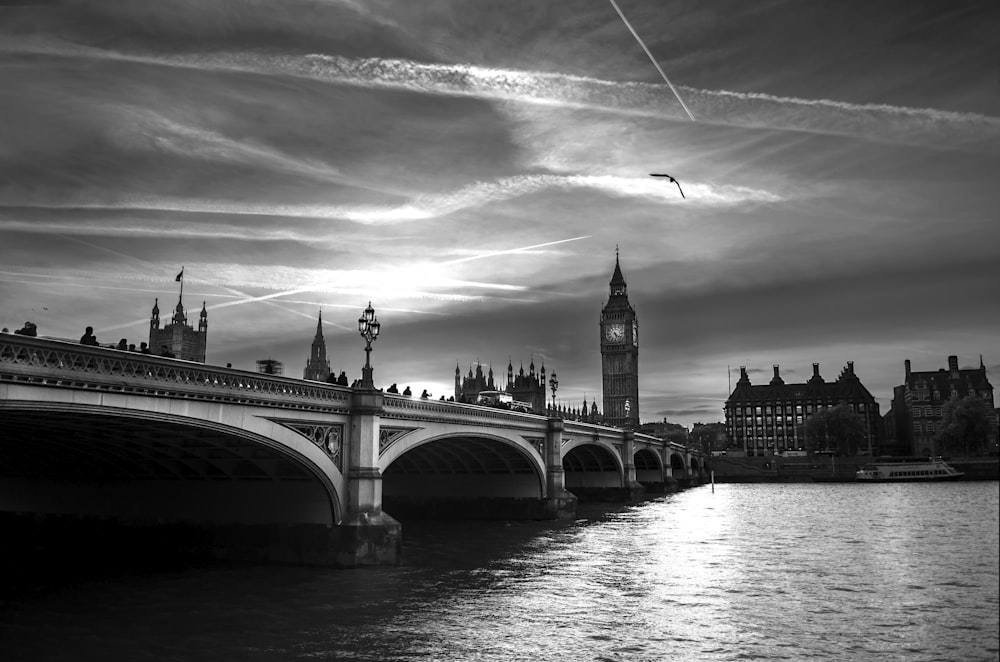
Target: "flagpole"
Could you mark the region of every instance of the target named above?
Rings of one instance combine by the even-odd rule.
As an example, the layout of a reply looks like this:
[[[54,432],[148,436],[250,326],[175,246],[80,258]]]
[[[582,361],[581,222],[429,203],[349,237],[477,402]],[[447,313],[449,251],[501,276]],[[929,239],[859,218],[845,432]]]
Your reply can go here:
[[[182,264],[182,269],[179,275],[180,285],[180,290],[179,303],[183,304],[182,303],[183,295],[184,272],[184,267]]]

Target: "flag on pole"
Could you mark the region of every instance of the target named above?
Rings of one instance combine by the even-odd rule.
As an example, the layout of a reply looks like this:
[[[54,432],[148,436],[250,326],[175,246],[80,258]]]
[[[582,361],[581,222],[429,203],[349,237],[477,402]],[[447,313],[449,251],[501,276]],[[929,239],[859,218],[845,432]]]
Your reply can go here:
[[[182,270],[179,272],[175,278],[175,282],[181,282],[183,277],[183,267]]]

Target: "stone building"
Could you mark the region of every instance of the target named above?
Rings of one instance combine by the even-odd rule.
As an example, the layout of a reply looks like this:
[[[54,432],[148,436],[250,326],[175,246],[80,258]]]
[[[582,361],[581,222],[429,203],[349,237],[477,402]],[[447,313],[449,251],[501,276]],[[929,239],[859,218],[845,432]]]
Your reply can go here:
[[[302,379],[326,382],[330,375],[331,370],[329,361],[327,355],[325,342],[322,331],[322,314],[320,310],[317,324],[316,333],[312,342],[310,355],[305,366]]]
[[[187,317],[182,302],[181,294],[170,323],[160,328],[160,312],[158,306],[158,299],[155,300],[150,319],[149,347],[152,354],[161,355],[166,351],[175,358],[205,363],[207,338],[207,311],[204,301],[197,330],[187,323]]]
[[[780,377],[779,366],[775,365],[773,377],[768,384],[752,385],[745,366],[741,366],[741,377],[725,405],[726,431],[731,447],[744,450],[747,455],[771,455],[788,450],[800,450],[806,447],[803,424],[820,408],[846,404],[861,417],[865,424],[867,438],[865,445],[874,451],[879,448],[881,421],[878,405],[872,395],[856,375],[853,361],[849,361],[835,381],[827,382],[820,376],[818,363],[813,363],[813,375],[807,382],[788,384]]]
[[[886,418],[887,435],[895,439],[899,452],[912,455],[937,455],[939,451],[936,437],[943,429],[942,407],[950,400],[971,395],[983,399],[992,415],[988,430],[986,450],[997,450],[997,422],[992,386],[988,380],[986,370],[981,357],[979,367],[960,369],[957,355],[947,356],[947,369],[941,368],[935,371],[912,371],[909,358],[904,361],[904,384],[894,387],[891,409]]]
[[[467,375],[464,378],[458,365],[455,369],[455,401],[475,403],[480,393],[484,391],[500,391],[510,394],[513,399],[531,404],[533,412],[544,414],[546,410],[546,372],[543,364],[537,373],[532,358],[527,375],[522,364],[519,372],[515,375],[511,361],[508,365],[506,384],[501,385],[494,377],[492,366],[484,373],[482,364],[478,362],[474,370],[470,367]]]

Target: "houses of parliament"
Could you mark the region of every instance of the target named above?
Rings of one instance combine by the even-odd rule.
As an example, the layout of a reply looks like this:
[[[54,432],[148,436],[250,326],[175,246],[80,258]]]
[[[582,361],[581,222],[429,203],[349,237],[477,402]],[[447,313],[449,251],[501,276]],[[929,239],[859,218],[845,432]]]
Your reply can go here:
[[[627,285],[621,269],[618,254],[609,286],[609,297],[602,309],[599,321],[599,336],[602,370],[602,386],[604,414],[600,413],[596,400],[588,403],[585,397],[581,407],[558,407],[556,413],[562,416],[584,421],[620,427],[639,428],[638,369],[638,326],[637,315],[627,296]],[[546,371],[543,364],[537,372],[532,358],[527,374],[522,366],[516,376],[511,361],[507,365],[506,383],[501,386],[496,380],[491,366],[484,374],[482,363],[477,363],[474,371],[471,366],[464,378],[458,365],[455,369],[455,400],[461,402],[475,402],[482,391],[503,391],[511,395],[513,399],[529,403],[537,414],[549,411],[546,405]]]
[[[454,373],[454,400],[458,402],[475,403],[483,391],[497,391],[509,394],[513,400],[528,403],[534,412],[543,414],[549,412],[572,419],[622,427],[639,428],[638,371],[638,323],[635,310],[628,300],[626,283],[617,254],[609,288],[609,297],[601,311],[599,321],[599,340],[602,368],[603,415],[595,399],[589,402],[585,396],[580,407],[559,405],[553,411],[547,402],[547,375],[544,363],[537,368],[532,357],[526,373],[523,363],[516,373],[510,359],[503,380],[495,375],[492,367],[478,363],[464,374],[457,364]],[[303,379],[346,384],[346,376],[342,373],[339,379],[332,375],[322,331],[322,317],[320,313],[310,353],[303,372]]]

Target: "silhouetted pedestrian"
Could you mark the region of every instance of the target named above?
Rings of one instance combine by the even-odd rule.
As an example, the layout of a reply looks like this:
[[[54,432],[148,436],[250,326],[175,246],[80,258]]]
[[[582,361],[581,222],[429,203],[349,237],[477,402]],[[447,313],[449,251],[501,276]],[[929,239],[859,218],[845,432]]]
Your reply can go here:
[[[406,386],[402,394],[403,395],[407,396],[411,396],[412,394],[411,390],[409,386]]]
[[[37,336],[37,329],[35,324],[27,320],[22,328],[23,329],[15,330],[14,334],[26,336],[33,337]]]
[[[387,389],[387,393],[395,394],[399,394],[398,388],[396,383],[394,383]]]
[[[87,326],[83,335],[80,339],[80,344],[92,346],[98,346],[98,342],[93,332],[93,327]]]
[[[175,358],[175,354],[169,349],[168,345],[164,344],[161,347],[160,356],[168,358]]]
[[[139,348],[140,353],[145,354],[151,354],[151,351],[149,347],[147,342],[144,341],[140,343],[140,350]]]
[[[128,345],[128,351],[132,352],[136,352],[137,351],[136,346],[134,343],[132,343]]]
[[[341,371],[339,378],[338,376],[337,384],[343,386],[348,386],[348,378],[345,371]]]
[[[118,343],[116,349],[124,351],[128,351],[128,344],[126,339],[122,338]]]
[[[424,388],[420,397],[423,399],[427,399],[430,397],[430,393],[425,389]]]

